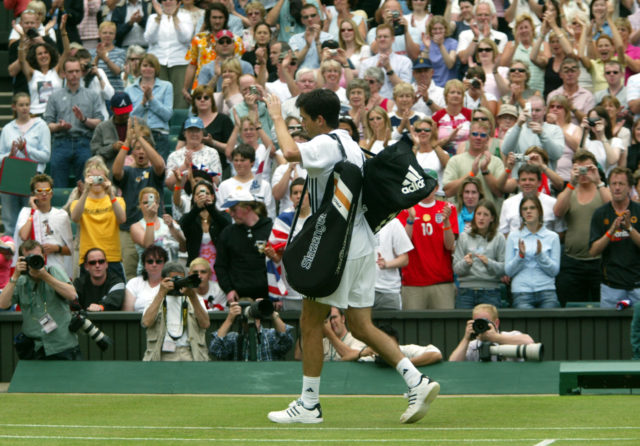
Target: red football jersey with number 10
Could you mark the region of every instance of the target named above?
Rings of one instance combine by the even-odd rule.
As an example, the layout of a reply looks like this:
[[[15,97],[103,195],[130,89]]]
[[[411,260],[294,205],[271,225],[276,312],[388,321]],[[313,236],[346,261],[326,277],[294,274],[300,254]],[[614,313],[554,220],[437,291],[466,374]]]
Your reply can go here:
[[[453,252],[444,248],[444,227],[450,225],[454,234],[458,234],[458,220],[455,205],[442,201],[436,200],[434,204],[430,206],[419,203],[414,206],[416,214],[411,241],[415,248],[409,252],[409,264],[402,271],[402,284],[408,286],[427,286],[442,283],[453,282],[452,256]],[[450,206],[452,211],[449,218],[449,222],[444,222],[442,211],[445,206]],[[404,226],[409,213],[404,209],[397,217]]]

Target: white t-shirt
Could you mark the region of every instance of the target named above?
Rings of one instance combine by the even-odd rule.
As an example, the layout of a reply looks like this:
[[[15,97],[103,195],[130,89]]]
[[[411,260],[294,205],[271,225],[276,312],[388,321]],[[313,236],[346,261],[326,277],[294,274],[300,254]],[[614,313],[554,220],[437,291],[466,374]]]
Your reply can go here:
[[[442,353],[436,346],[430,344],[426,346],[424,346],[413,344],[408,344],[406,345],[399,345],[399,348],[403,355],[409,359],[422,355],[426,353]],[[362,362],[375,362],[375,356],[366,356],[361,358],[357,361]]]
[[[198,169],[207,172],[214,172],[218,174],[222,173],[220,158],[217,150],[205,145],[203,148],[196,152],[192,152],[192,164]],[[167,177],[173,176],[173,169],[183,165],[188,148],[184,147],[183,148],[175,151],[170,154],[167,160]]]
[[[135,298],[134,311],[142,313],[150,304],[159,291],[160,283],[156,287],[151,287],[148,281],[144,280],[141,276],[137,276],[128,281],[126,288]]]
[[[38,115],[43,114],[46,108],[48,100],[54,90],[62,87],[62,80],[55,69],[51,69],[45,74],[38,70],[34,70],[31,78],[28,84],[31,100],[30,113]]]
[[[394,259],[400,255],[411,251],[414,247],[402,224],[399,220],[394,218],[388,223],[375,235],[377,243],[377,251],[385,260],[389,261]],[[379,292],[388,293],[399,293],[401,290],[401,278],[399,268],[389,269],[381,269],[376,265],[377,274],[375,290]]]
[[[278,79],[273,82],[267,82],[266,87],[268,91],[275,95],[279,98],[281,102],[283,102],[292,97],[291,93],[286,83],[281,81]]]
[[[481,96],[474,100],[467,91],[464,97],[464,101],[463,106],[472,110],[474,110],[481,106]],[[497,101],[497,98],[491,93],[485,90],[485,97],[488,102],[493,101]]]
[[[501,210],[499,222],[499,233],[506,234],[519,230],[522,222],[519,211],[523,195],[521,192],[504,201]],[[543,193],[539,193],[538,197],[541,203],[543,210],[543,222],[546,228],[552,231],[558,232],[562,232],[566,230],[566,225],[563,219],[558,219],[555,215],[553,209],[557,199]]]
[[[206,309],[206,302],[208,302],[209,298],[213,298],[211,302],[209,302],[209,307],[208,311],[226,311],[220,308],[226,308],[227,304],[226,294],[222,291],[218,283],[213,281],[208,281],[208,291],[206,295],[202,295],[196,292],[200,302],[203,303]]]
[[[320,134],[307,143],[298,143],[302,161],[302,166],[307,170],[309,177],[309,195],[312,212],[316,210],[321,203],[327,182],[336,163],[342,160],[342,155],[336,141],[331,137],[325,134]],[[348,259],[356,259],[372,253],[375,240],[373,234],[365,218],[360,196],[358,203],[349,252]],[[349,161],[362,168],[363,165],[363,156],[359,146],[349,135],[347,131],[342,129],[337,129],[329,132],[338,136],[343,146]]]
[[[281,213],[293,206],[290,196],[289,188],[292,181],[290,177],[284,196],[279,200],[279,207]],[[271,181],[272,191],[274,186],[278,184],[284,175],[288,168],[288,164],[282,164],[276,168],[273,174]],[[306,170],[300,167],[301,166],[296,164],[295,171],[290,174],[292,178],[295,174],[299,177],[306,178],[307,174]]]
[[[585,142],[585,148],[595,156],[597,161],[604,170],[607,175],[617,164],[608,164],[607,161],[606,152],[604,146],[602,142],[598,140],[592,140],[587,138]],[[623,146],[622,139],[615,137],[610,140],[610,146],[613,148],[618,148],[622,154],[627,149]]]
[[[431,169],[437,172],[438,176],[438,182],[439,190],[443,190],[443,184],[442,180],[443,178],[444,168],[441,163],[434,149],[430,152],[423,152],[417,151],[416,156],[419,165],[425,169]]]

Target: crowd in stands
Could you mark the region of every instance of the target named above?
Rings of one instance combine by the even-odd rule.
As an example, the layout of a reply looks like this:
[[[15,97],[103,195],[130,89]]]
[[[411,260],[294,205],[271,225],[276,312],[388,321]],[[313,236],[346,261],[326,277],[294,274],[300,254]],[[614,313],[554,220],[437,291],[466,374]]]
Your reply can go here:
[[[341,99],[340,131],[346,131],[361,147],[376,154],[402,138],[411,138],[419,165],[439,184],[426,199],[401,213],[377,234],[376,308],[398,310],[473,308],[480,303],[519,308],[553,308],[586,301],[612,308],[621,300],[640,300],[640,0],[547,0],[543,1],[459,0],[438,3],[427,0],[334,0],[330,5],[314,0],[220,1],[216,0],[4,1],[15,17],[9,41],[9,73],[13,82],[13,119],[0,134],[0,157],[26,158],[38,164],[29,197],[0,194],[5,235],[0,250],[0,289],[12,282],[22,243],[35,239],[50,266],[75,286],[81,306],[90,311],[121,310],[141,312],[147,329],[162,319],[167,327],[154,329],[159,345],[170,338],[177,358],[183,349],[203,355],[183,331],[206,329],[202,311],[229,311],[232,323],[239,310],[228,305],[244,298],[273,300],[276,310],[300,310],[301,296],[288,286],[280,261],[289,233],[299,231],[310,211],[303,193],[305,166],[284,160],[265,99],[269,94],[279,98],[289,131],[297,142],[309,141],[295,100],[316,88],[330,89]],[[171,296],[167,278],[192,273],[200,275],[200,286],[168,308],[158,296]],[[51,206],[55,189],[73,188],[64,209]],[[183,310],[188,313],[180,339],[168,335]],[[237,354],[220,343],[215,348],[222,358]],[[290,330],[280,320],[274,339]],[[294,208],[302,208],[295,228],[291,228]],[[161,348],[146,353],[158,359]]]

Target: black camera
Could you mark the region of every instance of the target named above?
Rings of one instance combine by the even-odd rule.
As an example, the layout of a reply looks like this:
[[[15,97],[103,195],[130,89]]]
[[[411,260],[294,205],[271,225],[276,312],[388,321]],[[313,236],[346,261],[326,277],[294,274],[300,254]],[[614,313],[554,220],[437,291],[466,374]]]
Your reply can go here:
[[[31,28],[26,31],[26,36],[30,39],[35,39],[41,36],[39,34],[36,28]]]
[[[21,257],[20,260],[24,260],[27,264],[27,267],[32,269],[39,270],[43,268],[45,264],[45,260],[43,256],[36,254],[32,254],[25,257]],[[22,271],[21,275],[22,274],[27,274],[28,271]]]
[[[473,330],[472,339],[474,339],[479,335],[489,330],[490,326],[494,324],[490,320],[483,318],[478,318],[473,321],[473,325],[472,326]]]
[[[112,339],[99,329],[91,320],[86,317],[86,311],[82,309],[77,301],[71,304],[71,309],[73,313],[69,326],[69,331],[75,333],[81,328],[90,338],[96,342],[101,351],[105,351],[112,343]]]
[[[587,118],[588,124],[589,126],[593,127],[597,126],[595,125],[601,120],[598,118]]]
[[[200,285],[201,281],[199,274],[195,273],[186,277],[182,277],[178,276],[171,278],[175,288],[168,293],[170,295],[177,296],[181,295],[180,289],[185,288],[196,288]]]
[[[242,309],[242,314],[245,319],[250,323],[257,319],[262,320],[266,320],[270,319],[274,310],[273,303],[267,299],[251,302],[244,301],[238,302]]]
[[[392,11],[391,13],[392,17],[394,34],[396,36],[400,35],[404,35],[405,31],[405,25],[401,23],[400,22],[401,13],[398,11]]]
[[[472,88],[476,89],[480,89],[481,87],[481,82],[479,80],[474,78],[471,82],[471,84]]]

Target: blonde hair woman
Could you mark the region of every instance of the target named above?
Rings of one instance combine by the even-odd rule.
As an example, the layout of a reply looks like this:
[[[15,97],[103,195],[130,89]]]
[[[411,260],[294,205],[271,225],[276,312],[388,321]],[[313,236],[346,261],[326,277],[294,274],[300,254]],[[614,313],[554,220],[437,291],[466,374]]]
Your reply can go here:
[[[358,27],[352,19],[344,19],[340,21],[338,38],[339,46],[345,51],[346,55],[357,70],[361,61],[369,57],[372,55],[370,47],[366,43]]]
[[[363,141],[362,147],[376,154],[383,150],[387,146],[394,143],[396,141],[391,139],[391,134],[392,130],[389,117],[385,110],[380,106],[376,106],[367,112],[365,122],[365,132],[366,140]]]

